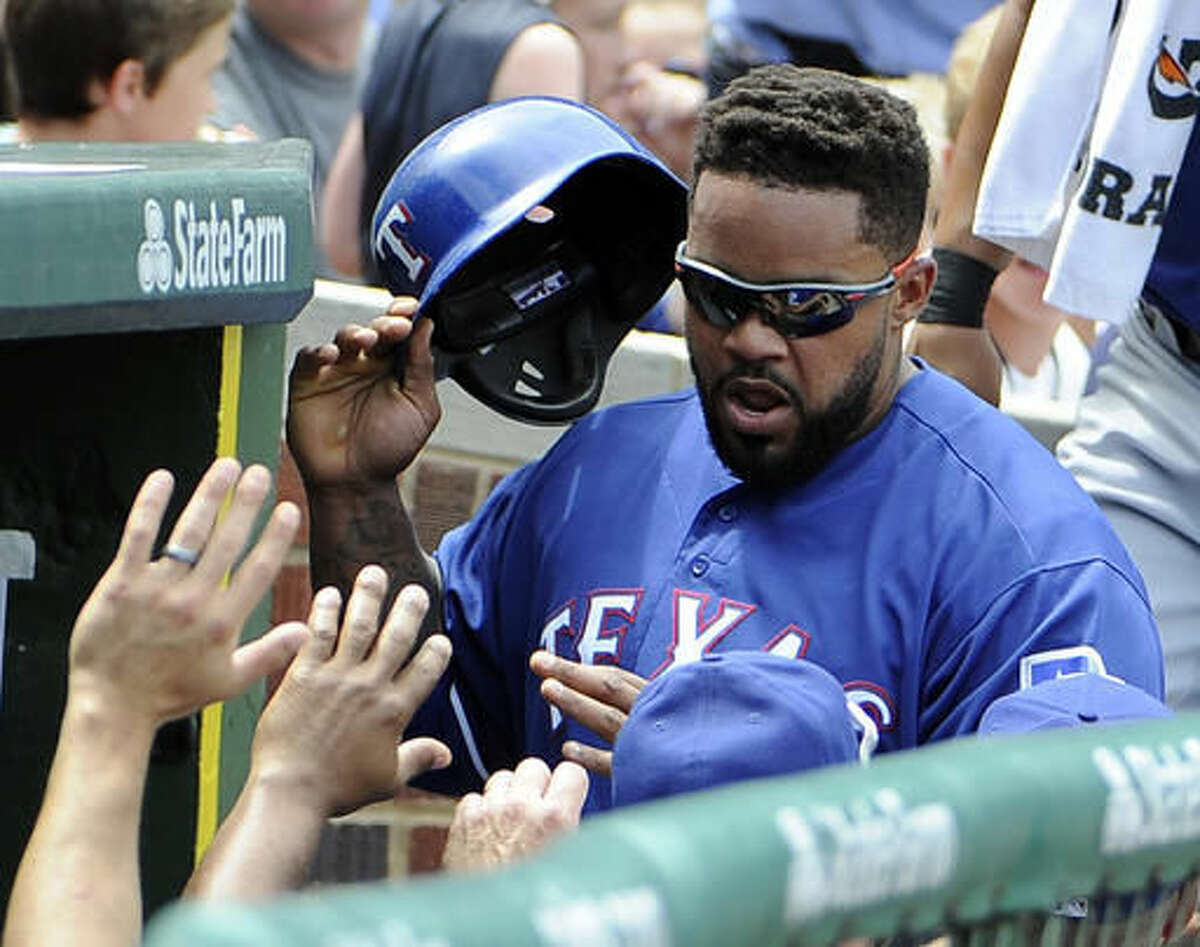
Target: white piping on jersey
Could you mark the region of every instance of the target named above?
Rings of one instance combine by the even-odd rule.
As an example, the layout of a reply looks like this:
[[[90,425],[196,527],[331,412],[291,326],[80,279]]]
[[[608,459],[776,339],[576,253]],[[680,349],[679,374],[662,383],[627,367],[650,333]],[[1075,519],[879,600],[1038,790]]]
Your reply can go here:
[[[466,716],[456,684],[451,684],[449,691],[450,702],[465,743],[471,763],[483,782],[488,780],[489,774],[480,756],[472,730]]]

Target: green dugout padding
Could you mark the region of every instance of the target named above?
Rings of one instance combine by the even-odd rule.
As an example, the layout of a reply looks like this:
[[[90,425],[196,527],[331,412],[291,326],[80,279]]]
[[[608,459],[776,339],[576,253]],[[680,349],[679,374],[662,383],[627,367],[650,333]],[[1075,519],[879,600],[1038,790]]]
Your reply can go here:
[[[79,334],[81,325],[93,333],[233,324],[280,323],[289,320],[311,295],[312,271],[311,185],[302,168],[311,161],[309,146],[296,140],[264,144],[54,145],[0,147],[0,336],[7,338]],[[223,318],[215,321],[213,303],[219,299]]]
[[[866,769],[852,765],[697,794],[592,819],[538,858],[499,874],[327,891],[254,906],[184,905],[165,911],[150,928],[147,947],[383,947],[387,945],[680,945],[684,947],[825,943],[856,936],[880,937],[1033,912],[1045,917],[1055,903],[1081,895],[1099,896],[1178,881],[1200,865],[1200,713],[1169,721],[1002,738],[969,738],[879,758]]]
[[[310,297],[312,284],[311,155],[308,144],[292,141],[271,144],[135,146],[48,145],[0,147],[0,628],[3,662],[0,680],[0,907],[5,902],[40,801],[65,696],[67,646],[74,616],[115,551],[124,517],[143,476],[160,465],[177,473],[177,489],[166,521],[172,522],[206,467],[219,452],[275,466],[278,458],[285,324]],[[205,744],[217,748],[202,759],[199,718],[170,725],[160,733],[152,760],[142,827],[143,888],[149,910],[178,894],[191,869],[202,808],[226,806],[244,776],[258,696],[253,694],[225,706]],[[264,605],[248,623],[247,636],[262,633],[269,612]]]

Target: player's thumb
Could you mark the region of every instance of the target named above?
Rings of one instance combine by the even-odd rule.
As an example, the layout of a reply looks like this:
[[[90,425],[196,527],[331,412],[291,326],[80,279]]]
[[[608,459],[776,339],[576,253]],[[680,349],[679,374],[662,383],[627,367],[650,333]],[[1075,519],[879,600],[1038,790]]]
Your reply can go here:
[[[397,790],[418,776],[431,770],[444,768],[450,765],[452,758],[452,752],[444,743],[429,737],[419,737],[401,742],[397,748]]]
[[[269,677],[272,685],[276,684],[309,636],[309,631],[303,623],[292,621],[276,626],[259,638],[238,648],[232,656],[233,674],[229,696],[240,693],[260,678]]]

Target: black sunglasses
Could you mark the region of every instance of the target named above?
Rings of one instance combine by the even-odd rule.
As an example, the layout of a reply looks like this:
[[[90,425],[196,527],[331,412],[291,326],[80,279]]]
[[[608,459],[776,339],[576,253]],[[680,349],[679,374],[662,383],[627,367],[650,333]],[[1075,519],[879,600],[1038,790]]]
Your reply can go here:
[[[864,284],[845,284],[790,282],[758,284],[739,279],[711,265],[687,256],[686,241],[679,244],[675,258],[675,271],[688,301],[707,322],[719,328],[728,329],[751,314],[756,314],[769,326],[787,338],[809,337],[833,331],[851,321],[859,304],[869,299],[888,294],[896,287],[898,275],[916,255],[916,251],[894,267],[881,280]]]

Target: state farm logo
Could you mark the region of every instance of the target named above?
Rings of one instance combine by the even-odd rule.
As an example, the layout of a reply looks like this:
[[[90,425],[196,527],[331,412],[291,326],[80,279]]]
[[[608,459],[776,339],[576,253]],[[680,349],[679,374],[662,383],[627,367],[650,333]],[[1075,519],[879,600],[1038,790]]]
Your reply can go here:
[[[1200,93],[1191,75],[1192,66],[1200,59],[1200,40],[1187,39],[1180,41],[1177,55],[1168,46],[1168,37],[1163,36],[1160,46],[1159,53],[1152,65],[1148,79],[1148,92],[1152,111],[1157,117],[1170,120],[1186,119],[1195,115],[1200,107]]]
[[[250,214],[244,197],[231,197],[225,206],[212,199],[206,205],[177,198],[171,203],[172,221],[169,229],[162,204],[154,198],[147,199],[143,206],[144,237],[138,249],[136,264],[138,283],[144,295],[177,291],[250,287],[286,283],[288,230],[286,218],[278,213]]]
[[[166,292],[171,285],[173,263],[171,250],[165,239],[165,218],[161,207],[155,199],[148,199],[145,203],[143,211],[145,238],[139,248],[137,266],[139,284],[143,292],[149,294],[157,288],[160,292]]]

